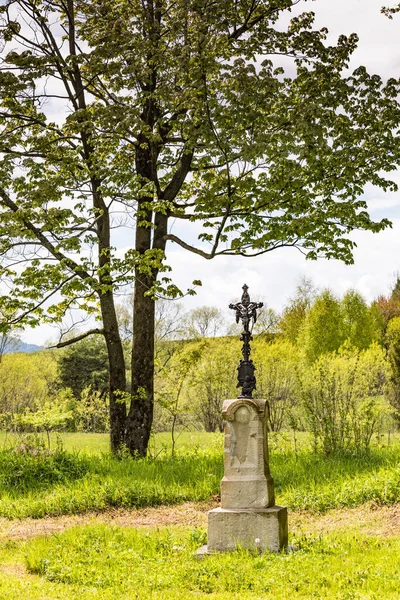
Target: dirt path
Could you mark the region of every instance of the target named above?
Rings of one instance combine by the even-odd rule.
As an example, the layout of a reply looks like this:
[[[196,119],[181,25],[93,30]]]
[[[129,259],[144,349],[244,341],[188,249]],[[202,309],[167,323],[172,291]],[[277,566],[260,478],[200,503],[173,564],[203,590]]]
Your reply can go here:
[[[152,527],[174,525],[183,525],[192,526],[207,525],[207,512],[218,505],[214,502],[206,502],[196,503],[188,502],[181,505],[129,510],[121,509],[109,510],[99,513],[92,512],[80,515],[70,515],[40,519],[8,520],[0,517],[0,539],[22,539],[40,535],[47,535],[61,532],[66,529],[78,525],[83,525],[91,523],[107,523],[120,526],[143,527]]]
[[[106,523],[119,526],[142,527],[151,527],[175,525],[194,526],[207,525],[207,511],[217,506],[217,502],[207,502],[195,503],[191,502],[175,506],[164,506],[153,508],[125,510],[121,509],[110,510],[102,513],[89,513],[82,515],[75,515],[34,519],[12,520],[0,519],[0,540],[11,539],[25,539],[35,536],[59,533],[70,527],[92,523]],[[289,528],[291,532],[308,534],[312,533],[321,534],[335,530],[350,531],[367,535],[395,536],[400,535],[400,504],[387,507],[378,507],[371,503],[352,509],[333,510],[323,515],[311,515],[307,513],[293,512],[289,513]]]
[[[346,531],[374,536],[400,536],[400,504],[389,506],[378,506],[373,503],[367,503],[356,508],[346,509],[335,509],[330,511],[323,515],[310,515],[306,513],[293,513],[290,515],[291,529],[298,532],[323,534],[332,531]]]

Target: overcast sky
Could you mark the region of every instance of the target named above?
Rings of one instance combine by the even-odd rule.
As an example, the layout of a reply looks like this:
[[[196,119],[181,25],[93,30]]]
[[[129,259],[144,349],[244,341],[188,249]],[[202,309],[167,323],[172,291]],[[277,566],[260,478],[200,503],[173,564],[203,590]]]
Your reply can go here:
[[[329,287],[340,296],[349,288],[358,289],[369,302],[380,294],[388,292],[400,267],[400,193],[387,193],[371,188],[365,192],[372,216],[376,219],[387,217],[393,221],[393,228],[378,234],[355,232],[354,237],[358,247],[354,253],[355,264],[347,267],[338,261],[321,259],[315,262],[307,261],[299,251],[289,248],[274,251],[253,259],[245,259],[241,257],[218,257],[209,262],[170,243],[168,250],[168,262],[172,266],[174,281],[183,289],[187,289],[194,279],[201,279],[204,285],[198,289],[197,296],[186,298],[182,301],[187,309],[205,305],[215,305],[229,313],[226,307],[232,300],[240,298],[242,283],[248,283],[250,294],[265,298],[267,305],[279,311],[293,294],[301,276],[311,277],[318,288]],[[359,33],[360,41],[351,66],[365,65],[369,72],[376,72],[385,77],[400,77],[400,14],[391,21],[379,12],[385,0],[317,0],[301,4],[301,8],[315,10],[318,26],[328,26],[332,42],[339,34]],[[48,327],[42,327],[35,330],[27,330],[21,336],[24,341],[42,344],[50,338],[56,338],[56,332]],[[400,173],[394,177],[400,183]]]

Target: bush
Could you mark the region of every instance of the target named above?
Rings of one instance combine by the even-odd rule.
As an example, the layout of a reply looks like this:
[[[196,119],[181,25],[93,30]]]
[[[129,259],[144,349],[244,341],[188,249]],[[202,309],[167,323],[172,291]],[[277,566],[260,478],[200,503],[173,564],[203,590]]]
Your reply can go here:
[[[360,351],[345,348],[338,354],[327,354],[322,356],[312,365],[303,369],[300,377],[302,402],[308,426],[313,435],[315,448],[321,447],[326,454],[336,451],[352,450],[365,452],[369,447],[373,433],[379,428],[385,415],[391,412],[390,406],[384,397],[384,389],[388,376],[388,366],[383,350],[377,345],[372,345],[368,350]]]
[[[269,407],[269,430],[276,432],[281,430],[284,425],[290,423],[289,412],[296,402],[298,395],[298,386],[297,371],[299,360],[298,348],[288,341],[281,340],[271,343],[258,338],[254,348],[254,361],[257,367],[257,384],[256,397],[268,399]]]

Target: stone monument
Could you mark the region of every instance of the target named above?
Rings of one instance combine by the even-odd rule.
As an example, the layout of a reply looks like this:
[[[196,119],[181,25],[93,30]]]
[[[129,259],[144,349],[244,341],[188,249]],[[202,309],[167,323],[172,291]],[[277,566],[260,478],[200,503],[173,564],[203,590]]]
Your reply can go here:
[[[249,358],[250,352],[251,331],[257,317],[257,310],[263,303],[252,303],[247,292],[248,288],[245,284],[241,302],[229,307],[235,310],[237,323],[241,318],[244,328],[241,339],[244,343],[242,350],[243,357],[238,366],[238,385],[242,390],[238,398],[224,401],[222,411],[225,422],[224,476],[221,482],[221,507],[210,511],[208,515],[208,544],[199,551],[200,554],[233,550],[238,547],[262,551],[279,551],[287,546],[288,535],[287,518],[287,508],[275,506],[274,485],[269,469],[267,425],[268,413],[268,401],[261,399],[252,399],[252,393],[256,386],[255,367]]]

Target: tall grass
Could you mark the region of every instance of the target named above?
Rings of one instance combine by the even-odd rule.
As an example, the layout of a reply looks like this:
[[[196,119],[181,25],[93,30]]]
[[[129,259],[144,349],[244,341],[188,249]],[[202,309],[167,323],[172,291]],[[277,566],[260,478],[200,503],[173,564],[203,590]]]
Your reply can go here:
[[[193,451],[172,459],[168,456],[135,460],[131,458],[115,459],[108,454],[98,455],[87,455],[60,450],[50,453],[27,454],[8,449],[0,452],[0,516],[11,518],[33,517],[38,518],[50,515],[71,514],[105,510],[110,507],[140,507],[173,504],[190,500],[194,501],[205,500],[218,492],[222,472],[221,453],[215,450]]]
[[[134,460],[128,457],[118,460],[105,453],[99,454],[66,451],[61,448],[48,452],[31,453],[8,448],[0,452],[0,516],[11,518],[33,517],[101,511],[111,507],[142,507],[193,501],[206,500],[219,493],[223,469],[222,436],[211,436],[203,438],[209,443],[203,448],[182,444],[177,457],[171,459],[168,450],[154,458]],[[328,456],[314,455],[305,436],[303,446],[295,451],[283,441],[272,440],[270,463],[275,483],[277,503],[296,510],[325,511],[331,508],[350,507],[370,501],[380,504],[390,504],[400,501],[400,444],[381,448],[375,447],[369,453],[354,456],[341,454]]]
[[[400,444],[389,448],[375,448],[363,455],[337,454],[329,456],[316,455],[310,450],[303,450],[297,453],[290,452],[274,453],[271,458],[271,469],[275,478],[276,494],[280,502],[294,510],[308,510],[321,513],[332,508],[353,507],[371,501],[377,504],[392,504],[400,501]]]

